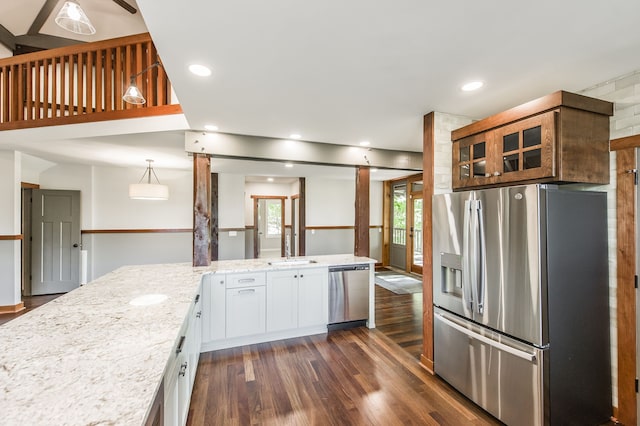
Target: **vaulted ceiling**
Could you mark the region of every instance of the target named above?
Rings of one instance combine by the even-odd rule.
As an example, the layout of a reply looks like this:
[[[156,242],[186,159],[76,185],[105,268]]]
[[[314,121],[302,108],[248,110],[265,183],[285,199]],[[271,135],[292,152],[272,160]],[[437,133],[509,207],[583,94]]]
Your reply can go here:
[[[423,114],[433,111],[481,118],[560,89],[574,92],[640,69],[640,3],[636,0],[588,1],[578,0],[522,2],[450,0],[437,2],[432,0],[374,1],[367,0],[304,2],[296,0],[191,0],[183,3],[170,0],[125,0],[139,11],[132,15],[112,0],[79,0],[99,32],[93,37],[76,37],[55,26],[51,13],[43,20],[44,10],[61,7],[56,0],[23,0],[19,2],[0,1],[0,24],[5,30],[0,36],[0,41],[37,33],[53,42],[59,38],[87,41],[143,32],[148,28],[185,113],[184,127],[199,130],[213,123],[223,132],[284,138],[296,132],[309,141],[353,145],[367,139],[376,148],[421,151]],[[187,69],[193,62],[211,67],[211,77],[194,77]],[[485,86],[474,93],[461,92],[460,85],[471,80],[483,80]]]

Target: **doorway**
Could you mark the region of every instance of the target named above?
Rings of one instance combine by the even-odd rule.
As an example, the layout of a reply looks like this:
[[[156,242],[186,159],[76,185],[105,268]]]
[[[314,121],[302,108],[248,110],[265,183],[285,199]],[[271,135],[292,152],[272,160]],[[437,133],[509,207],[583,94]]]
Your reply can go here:
[[[384,219],[383,229],[387,230],[383,236],[383,247],[387,248],[383,255],[383,265],[409,273],[422,274],[423,260],[423,198],[422,191],[423,187],[422,174],[418,174],[399,179],[385,182],[385,196],[383,201]]]
[[[285,199],[288,197],[280,196],[251,196],[254,200],[254,228],[256,231],[254,234],[254,258],[275,258],[285,256],[285,237],[286,235],[284,227],[285,221]]]

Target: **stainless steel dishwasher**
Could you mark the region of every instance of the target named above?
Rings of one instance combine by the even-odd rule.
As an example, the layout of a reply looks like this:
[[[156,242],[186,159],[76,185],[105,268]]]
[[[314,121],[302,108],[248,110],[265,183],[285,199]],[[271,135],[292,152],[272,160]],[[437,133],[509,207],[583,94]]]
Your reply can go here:
[[[365,325],[369,317],[369,282],[370,264],[359,264],[357,265],[342,265],[329,268],[329,330],[339,329],[355,326]]]

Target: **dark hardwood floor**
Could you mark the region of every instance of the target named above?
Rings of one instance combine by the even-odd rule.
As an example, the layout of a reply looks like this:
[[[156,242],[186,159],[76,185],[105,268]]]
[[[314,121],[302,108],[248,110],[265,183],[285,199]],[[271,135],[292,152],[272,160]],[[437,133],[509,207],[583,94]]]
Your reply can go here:
[[[376,328],[412,355],[415,359],[419,359],[422,352],[422,344],[423,340],[422,327],[422,307],[423,297],[422,293],[406,294],[396,294],[382,287],[375,285]]]
[[[376,330],[362,327],[319,335],[216,351],[201,354],[188,420],[189,425],[493,425],[501,423],[468,400],[439,378],[428,373],[420,366],[417,359],[422,351],[422,294],[397,295],[376,285]]]
[[[422,369],[414,358],[378,330],[360,327],[319,335],[216,351],[201,354],[188,420],[189,425],[493,425],[500,423],[466,399],[441,380]]]
[[[0,314],[0,325],[5,323],[45,304],[50,301],[53,300],[62,295],[63,294],[51,294],[53,295],[31,296],[23,296],[24,306],[25,304],[25,309],[17,313],[5,314]]]

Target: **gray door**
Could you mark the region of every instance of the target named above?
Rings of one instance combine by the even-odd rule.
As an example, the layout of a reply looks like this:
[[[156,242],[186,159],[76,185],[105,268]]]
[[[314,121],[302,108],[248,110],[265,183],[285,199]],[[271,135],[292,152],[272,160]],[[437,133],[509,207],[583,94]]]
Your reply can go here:
[[[60,190],[33,190],[32,219],[32,295],[63,293],[79,287],[80,265],[80,191]]]

